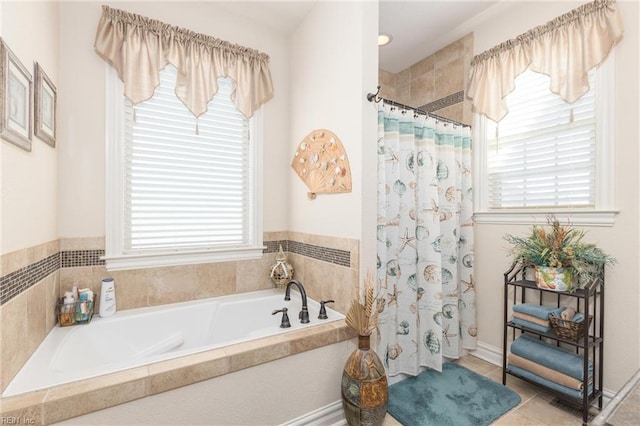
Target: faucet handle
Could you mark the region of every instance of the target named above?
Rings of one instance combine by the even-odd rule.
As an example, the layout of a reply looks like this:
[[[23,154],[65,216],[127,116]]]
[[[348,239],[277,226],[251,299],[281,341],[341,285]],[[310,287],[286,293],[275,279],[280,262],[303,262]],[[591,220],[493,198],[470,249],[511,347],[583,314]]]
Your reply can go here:
[[[283,314],[281,323],[280,328],[287,328],[291,327],[290,321],[287,312],[288,310],[289,309],[285,307],[279,310],[273,310],[272,315],[282,312]]]
[[[326,303],[333,303],[336,301],[332,300],[327,300],[325,301],[321,301],[320,304],[320,310],[319,314],[318,319],[328,319],[328,318],[325,306]]]

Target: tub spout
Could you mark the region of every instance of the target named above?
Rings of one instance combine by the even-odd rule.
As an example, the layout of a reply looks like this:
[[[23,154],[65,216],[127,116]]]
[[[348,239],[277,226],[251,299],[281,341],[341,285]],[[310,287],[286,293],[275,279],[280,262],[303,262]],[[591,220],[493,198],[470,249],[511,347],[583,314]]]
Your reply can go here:
[[[302,309],[299,315],[300,323],[310,323],[309,317],[306,292],[303,286],[299,281],[295,280],[290,280],[286,286],[285,295],[284,301],[290,301],[290,289],[293,284],[297,286],[302,298]]]

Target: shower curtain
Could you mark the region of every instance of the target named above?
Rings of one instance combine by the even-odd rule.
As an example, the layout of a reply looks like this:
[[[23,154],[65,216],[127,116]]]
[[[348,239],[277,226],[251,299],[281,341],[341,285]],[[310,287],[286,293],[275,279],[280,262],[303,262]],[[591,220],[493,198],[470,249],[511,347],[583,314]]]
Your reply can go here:
[[[377,283],[379,308],[378,327],[379,339],[378,350],[391,377],[400,373],[418,375],[423,366],[442,371],[443,357],[459,358],[465,349],[475,349],[477,336],[473,271],[473,245],[471,153],[470,127],[440,122],[431,117],[383,104],[378,109],[378,178]]]

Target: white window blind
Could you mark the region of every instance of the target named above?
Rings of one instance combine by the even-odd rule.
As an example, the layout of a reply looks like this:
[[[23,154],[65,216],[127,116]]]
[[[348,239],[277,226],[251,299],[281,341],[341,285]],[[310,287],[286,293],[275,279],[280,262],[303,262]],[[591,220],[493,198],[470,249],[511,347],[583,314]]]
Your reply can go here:
[[[596,85],[593,71],[589,77],[591,90],[572,105],[549,91],[549,76],[527,70],[517,78],[515,90],[507,96],[509,112],[499,123],[487,120],[487,151],[488,207],[492,209],[560,207],[594,207],[596,196]]]
[[[251,243],[251,156],[248,120],[236,108],[230,98],[233,83],[227,79],[218,79],[219,91],[209,104],[207,113],[196,119],[174,94],[176,71],[170,64],[160,74],[161,81],[152,98],[135,106],[125,101],[124,124],[124,223],[123,250],[125,254],[155,251],[173,251],[247,246]]]

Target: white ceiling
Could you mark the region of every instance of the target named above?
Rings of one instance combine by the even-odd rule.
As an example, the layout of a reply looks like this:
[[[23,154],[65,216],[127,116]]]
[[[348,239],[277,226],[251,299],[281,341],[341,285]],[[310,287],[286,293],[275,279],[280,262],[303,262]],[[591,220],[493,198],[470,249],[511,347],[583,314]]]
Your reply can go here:
[[[379,48],[379,68],[396,73],[412,65],[468,33],[469,22],[502,0],[379,0],[379,31],[393,35],[393,40],[389,45]],[[285,34],[289,34],[294,31],[318,1],[349,1],[347,0],[256,0],[250,1],[240,0],[228,1],[217,2],[220,7],[232,13],[246,17]]]

